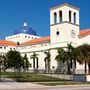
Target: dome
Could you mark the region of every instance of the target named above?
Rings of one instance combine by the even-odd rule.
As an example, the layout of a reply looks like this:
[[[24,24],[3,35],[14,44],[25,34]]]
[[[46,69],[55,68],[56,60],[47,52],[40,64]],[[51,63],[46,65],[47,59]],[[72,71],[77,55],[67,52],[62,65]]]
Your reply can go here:
[[[22,33],[27,34],[34,35],[38,35],[36,33],[31,27],[27,26],[27,25],[26,21],[22,27],[19,27],[15,30],[14,35]]]

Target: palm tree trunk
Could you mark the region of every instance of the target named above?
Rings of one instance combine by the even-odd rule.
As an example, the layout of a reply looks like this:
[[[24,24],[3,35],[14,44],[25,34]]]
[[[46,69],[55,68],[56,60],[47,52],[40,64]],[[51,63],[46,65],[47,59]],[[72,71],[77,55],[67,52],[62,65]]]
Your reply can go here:
[[[88,73],[90,76],[90,63],[88,63]]]
[[[33,69],[35,69],[35,59],[33,59]]]
[[[38,58],[37,60],[37,70],[38,68]]]
[[[50,69],[50,63],[47,59],[46,61],[46,73],[49,73]]]
[[[85,60],[85,76],[87,73],[87,64]]]
[[[45,73],[47,71],[47,67],[46,60],[45,61]]]
[[[74,59],[73,63],[74,61],[73,66],[73,74],[75,74],[76,65],[76,61]]]
[[[48,74],[50,70],[50,62],[48,60]]]
[[[67,73],[70,74],[70,65],[69,61],[67,61],[68,71]]]
[[[85,80],[86,82],[86,78],[87,70],[87,64],[85,59]]]
[[[1,80],[1,62],[0,64],[0,82]]]

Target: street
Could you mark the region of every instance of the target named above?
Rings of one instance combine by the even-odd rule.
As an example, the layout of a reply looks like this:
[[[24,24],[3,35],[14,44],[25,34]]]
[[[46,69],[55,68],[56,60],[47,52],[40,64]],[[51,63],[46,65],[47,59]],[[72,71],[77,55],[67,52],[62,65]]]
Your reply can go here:
[[[90,85],[66,85],[52,86],[46,86],[33,83],[25,83],[11,82],[0,82],[0,90],[90,90]]]

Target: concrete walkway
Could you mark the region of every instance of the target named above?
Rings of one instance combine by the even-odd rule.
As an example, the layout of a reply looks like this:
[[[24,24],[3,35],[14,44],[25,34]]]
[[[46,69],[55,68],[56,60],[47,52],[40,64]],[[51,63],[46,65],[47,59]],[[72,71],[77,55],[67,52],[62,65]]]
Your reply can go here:
[[[0,82],[0,90],[32,90],[29,88],[44,88],[48,86],[38,85],[39,84],[26,83],[12,82]]]

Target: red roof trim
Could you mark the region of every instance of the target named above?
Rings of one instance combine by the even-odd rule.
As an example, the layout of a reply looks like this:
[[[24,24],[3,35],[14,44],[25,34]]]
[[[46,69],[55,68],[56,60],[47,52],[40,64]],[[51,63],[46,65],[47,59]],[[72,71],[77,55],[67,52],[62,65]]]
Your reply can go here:
[[[39,43],[47,41],[50,41],[50,36],[47,36],[43,37],[31,40],[24,43],[22,43],[22,45],[27,44],[32,44]]]
[[[81,37],[86,36],[90,34],[90,29],[83,29],[81,30],[80,31],[79,37],[80,36]]]
[[[14,42],[5,40],[0,40],[0,45],[14,45],[12,46],[18,45]]]

